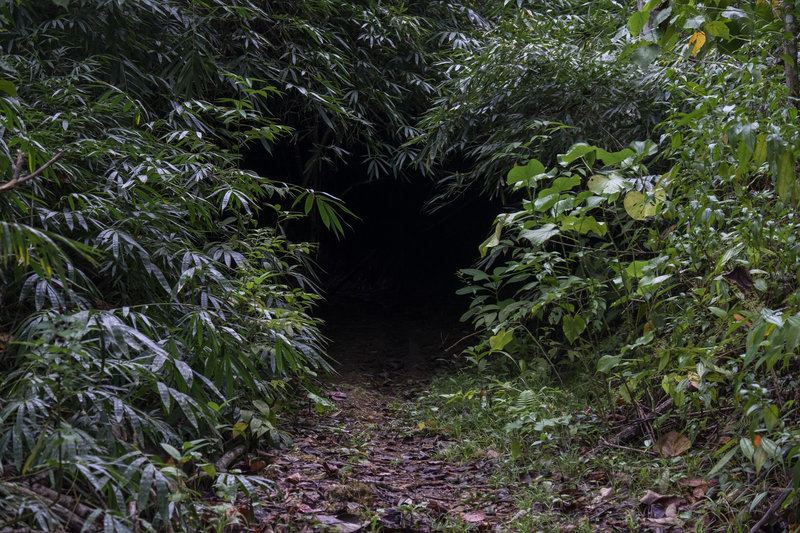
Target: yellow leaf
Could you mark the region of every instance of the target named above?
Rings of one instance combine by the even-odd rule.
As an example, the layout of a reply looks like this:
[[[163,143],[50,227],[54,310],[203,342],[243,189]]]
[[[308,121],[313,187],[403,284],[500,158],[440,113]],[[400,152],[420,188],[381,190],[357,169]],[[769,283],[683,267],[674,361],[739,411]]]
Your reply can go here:
[[[643,335],[645,335],[650,332],[653,328],[653,324],[652,321],[648,321],[644,326],[643,331]]]
[[[423,430],[424,429],[426,425],[425,422],[419,422],[418,424],[418,428],[419,430]]]
[[[652,197],[645,193],[634,190],[629,191],[626,195],[623,202],[624,207],[629,216],[637,220],[645,220],[650,216],[654,216],[657,212],[658,204],[666,200],[666,193],[664,189],[660,187],[656,187],[652,192]]]
[[[699,51],[704,45],[706,41],[706,36],[704,31],[698,31],[693,33],[689,40],[689,44],[693,45],[692,50],[692,55],[696,56]]]
[[[248,428],[248,424],[244,422],[238,422],[233,426],[233,430],[232,432],[234,437],[240,436],[244,436],[244,431]]]

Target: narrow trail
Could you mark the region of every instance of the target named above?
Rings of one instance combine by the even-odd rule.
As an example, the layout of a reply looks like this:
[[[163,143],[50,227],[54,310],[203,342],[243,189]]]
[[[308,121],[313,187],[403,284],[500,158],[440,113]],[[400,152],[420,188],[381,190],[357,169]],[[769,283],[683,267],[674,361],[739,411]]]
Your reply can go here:
[[[488,457],[466,464],[449,463],[441,458],[441,452],[451,444],[444,436],[415,426],[406,412],[436,370],[437,359],[448,356],[442,350],[463,335],[463,331],[446,307],[433,305],[423,308],[410,306],[382,307],[374,302],[342,300],[328,310],[328,330],[333,340],[331,353],[339,362],[339,373],[328,380],[324,391],[335,407],[322,414],[302,412],[290,430],[296,442],[291,450],[274,450],[266,457],[268,477],[276,483],[276,490],[258,512],[262,532],[360,531],[423,532],[470,528],[483,531],[500,530],[516,513],[509,489],[490,485],[497,458]]]

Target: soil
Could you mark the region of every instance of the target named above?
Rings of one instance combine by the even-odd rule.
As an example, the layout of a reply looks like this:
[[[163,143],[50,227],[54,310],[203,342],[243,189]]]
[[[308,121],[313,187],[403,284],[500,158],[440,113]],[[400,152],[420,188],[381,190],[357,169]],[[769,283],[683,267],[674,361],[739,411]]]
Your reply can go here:
[[[405,412],[440,366],[453,356],[446,350],[466,334],[451,307],[435,302],[417,306],[340,298],[327,308],[329,334],[332,338],[331,354],[338,361],[336,374],[328,380],[323,390],[335,407],[321,414],[308,410],[298,416],[290,430],[295,445],[287,450],[274,450],[262,454],[265,475],[274,482],[274,490],[255,513],[262,532],[358,531],[421,532],[440,530],[451,523],[468,524],[478,530],[501,530],[517,513],[509,489],[491,487],[490,480],[499,459],[491,454],[474,462],[458,464],[442,460],[440,452],[451,444],[444,436],[413,424]]]

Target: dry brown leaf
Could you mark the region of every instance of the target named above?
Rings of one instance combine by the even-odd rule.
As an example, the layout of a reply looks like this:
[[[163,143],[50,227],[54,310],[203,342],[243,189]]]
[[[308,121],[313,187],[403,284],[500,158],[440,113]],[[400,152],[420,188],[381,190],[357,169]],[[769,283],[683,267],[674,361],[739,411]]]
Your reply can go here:
[[[676,431],[671,431],[659,439],[655,446],[655,450],[663,457],[676,457],[682,455],[691,448],[691,443],[689,439]]]
[[[707,480],[698,478],[686,479],[680,481],[679,484],[684,490],[687,495],[688,500],[693,503],[703,498],[711,485],[711,482]]]
[[[662,495],[649,489],[644,496],[640,499],[640,503],[648,507],[650,518],[656,519],[667,518],[676,518],[678,514],[678,507],[684,501],[680,497],[672,495]]]
[[[593,503],[596,504],[600,503],[610,498],[613,493],[613,488],[609,487],[604,487],[599,490],[598,495],[594,498]]]
[[[335,401],[343,401],[347,399],[348,397],[346,393],[338,391],[329,391],[328,394],[331,399]]]
[[[478,512],[468,512],[470,513],[465,513],[461,515],[461,519],[465,522],[474,524],[481,523],[486,521],[486,515],[482,513]]]

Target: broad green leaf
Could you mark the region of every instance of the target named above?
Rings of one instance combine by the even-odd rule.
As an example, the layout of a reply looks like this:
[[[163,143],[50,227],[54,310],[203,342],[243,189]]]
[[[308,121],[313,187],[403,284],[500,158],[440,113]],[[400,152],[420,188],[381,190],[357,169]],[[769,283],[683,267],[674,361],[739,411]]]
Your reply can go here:
[[[733,20],[742,19],[747,19],[749,15],[743,10],[738,8],[732,7],[727,7],[721,14],[722,17]]]
[[[717,474],[721,470],[723,469],[736,453],[739,449],[737,447],[733,447],[719,460],[707,475],[708,478],[710,478]]]
[[[512,185],[519,182],[524,181],[546,172],[544,165],[536,159],[531,159],[526,165],[513,167],[507,174],[507,184]]]
[[[634,151],[628,148],[615,152],[610,153],[602,149],[598,148],[597,151],[598,158],[607,166],[614,165],[625,160],[626,159],[635,155]]]
[[[182,456],[180,452],[174,447],[167,443],[161,443],[161,447],[176,461],[179,462],[182,460]]]
[[[781,329],[781,333],[784,344],[784,349],[788,352],[793,352],[800,344],[800,316],[794,315],[787,318]]]
[[[673,276],[669,274],[663,274],[665,275],[654,276],[644,276],[641,280],[638,287],[638,291],[640,294],[644,294],[644,289],[650,287],[659,285]]]
[[[501,329],[498,333],[490,337],[489,340],[490,348],[492,352],[495,352],[503,350],[505,346],[513,340],[513,329]]]
[[[607,226],[605,222],[599,222],[592,216],[583,216],[581,217],[569,216],[564,218],[560,227],[561,231],[577,231],[582,234],[585,234],[591,231],[602,237],[605,236],[608,230]]]
[[[488,251],[488,249],[497,246],[500,242],[504,220],[505,219],[501,218],[496,223],[494,231],[492,235],[488,238],[479,246],[479,250],[481,258],[485,257]]]
[[[533,204],[534,210],[541,212],[545,211],[551,208],[558,201],[559,197],[559,193],[551,193],[547,195],[540,194],[537,198]],[[552,191],[549,189],[545,190],[548,191]],[[541,191],[543,193],[546,191]]]
[[[795,158],[793,152],[788,146],[781,156],[777,172],[775,189],[780,198],[785,200],[790,199],[794,188],[796,179],[795,174]]]
[[[777,406],[773,404],[768,404],[764,409],[764,420],[767,430],[771,431],[779,425],[780,421],[780,415],[779,410]]]
[[[608,373],[616,367],[621,361],[623,356],[621,355],[611,356],[613,355],[603,355],[598,361],[597,365],[597,369],[599,372]]]
[[[520,458],[522,454],[521,449],[521,443],[519,438],[515,436],[511,441],[510,451],[512,459],[516,460],[516,459]]]
[[[531,243],[541,245],[554,236],[560,233],[555,224],[550,223],[536,229],[524,230],[520,232],[520,236],[530,241]]]
[[[709,22],[705,25],[705,30],[707,34],[717,37],[724,38],[726,40],[730,38],[730,31],[726,23],[720,20],[717,20]]]
[[[725,310],[715,306],[709,306],[708,308],[711,313],[720,318],[727,318],[728,314]]]
[[[580,176],[571,176],[569,177],[560,177],[554,180],[553,184],[550,189],[554,191],[559,193],[563,192],[568,191],[581,184],[581,180]]]
[[[567,153],[558,156],[558,160],[561,165],[566,165],[581,157],[583,157],[590,153],[596,152],[597,148],[595,146],[591,146],[585,143],[577,143],[571,147]]]
[[[702,28],[705,22],[705,17],[701,15],[696,15],[696,16],[688,18],[683,25],[683,29],[686,30],[697,29]]]
[[[635,278],[642,278],[644,275],[644,268],[649,265],[649,260],[637,260],[629,263],[624,269],[625,273],[629,276]]]
[[[17,95],[16,87],[13,82],[6,80],[0,80],[0,91],[1,91],[15,98]]]
[[[645,26],[648,22],[650,17],[650,11],[648,10],[646,11],[638,11],[631,16],[628,22],[628,28],[630,33],[632,37],[637,37],[642,31]]]
[[[565,314],[562,320],[562,327],[565,335],[571,344],[575,341],[586,328],[586,323],[582,316],[578,314],[572,316]]]
[[[598,195],[613,194],[621,191],[628,187],[630,182],[617,173],[611,173],[606,175],[598,174],[592,175],[588,180],[587,185],[588,189]]]
[[[760,446],[755,449],[752,459],[755,467],[756,473],[757,475],[763,467],[766,462],[769,458],[769,455],[765,448]]]
[[[764,133],[760,133],[757,137],[753,158],[754,164],[758,167],[762,165],[766,161],[767,157],[767,135]]]
[[[752,459],[755,452],[755,446],[752,440],[748,437],[743,437],[739,439],[739,446],[746,458],[753,460]]]

